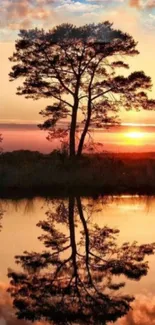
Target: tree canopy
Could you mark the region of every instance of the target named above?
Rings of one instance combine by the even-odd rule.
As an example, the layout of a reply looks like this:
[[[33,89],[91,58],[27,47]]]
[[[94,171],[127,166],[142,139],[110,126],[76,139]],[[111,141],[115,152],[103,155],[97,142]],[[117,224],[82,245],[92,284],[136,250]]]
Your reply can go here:
[[[16,51],[10,59],[14,64],[10,73],[10,81],[20,77],[24,78],[22,86],[18,87],[17,94],[26,96],[26,98],[32,98],[36,100],[40,98],[51,98],[51,104],[40,112],[46,120],[40,127],[45,130],[49,130],[49,140],[57,137],[61,138],[68,137],[70,156],[81,155],[85,143],[86,137],[91,128],[102,128],[106,125],[113,125],[119,122],[119,112],[121,107],[126,110],[135,109],[146,109],[150,110],[155,108],[155,100],[148,98],[147,91],[151,89],[151,78],[145,75],[144,71],[132,72],[127,77],[121,69],[129,69],[126,58],[137,55],[137,44],[131,36],[113,28],[112,24],[108,22],[97,24],[91,24],[78,27],[68,24],[62,24],[48,31],[35,29],[31,30],[21,30],[16,45]],[[63,120],[67,121],[67,127],[62,126],[59,122]]]
[[[155,244],[138,245],[136,241],[131,244],[127,242],[119,246],[117,242],[117,237],[120,231],[106,226],[100,227],[92,222],[92,213],[90,204],[83,206],[80,197],[76,197],[70,196],[67,205],[67,201],[57,201],[46,213],[46,219],[40,221],[38,225],[44,232],[39,238],[43,243],[45,247],[42,252],[29,252],[25,251],[22,255],[16,257],[16,261],[23,270],[19,272],[10,269],[8,275],[11,279],[11,283],[9,291],[13,298],[13,303],[17,313],[18,318],[32,321],[41,320],[47,321],[51,324],[67,325],[75,324],[104,325],[111,321],[115,321],[126,314],[131,308],[130,304],[134,300],[133,296],[127,294],[121,289],[125,287],[125,282],[119,280],[119,276],[123,275],[127,279],[140,281],[141,277],[147,274],[148,268],[148,264],[145,260],[145,256],[154,254],[155,250]]]

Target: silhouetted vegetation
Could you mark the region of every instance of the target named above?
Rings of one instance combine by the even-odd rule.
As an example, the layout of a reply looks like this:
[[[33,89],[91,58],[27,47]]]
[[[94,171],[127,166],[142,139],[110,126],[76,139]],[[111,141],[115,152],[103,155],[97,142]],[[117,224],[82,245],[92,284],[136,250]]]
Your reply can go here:
[[[1,133],[0,136],[0,143],[1,143],[3,139]],[[0,147],[0,155],[2,151],[2,147]]]
[[[41,195],[46,196],[47,193],[52,196],[58,194],[63,196],[70,192],[78,193],[80,190],[81,195],[106,194],[118,194],[127,193],[150,194],[155,193],[155,154],[117,154],[87,155],[75,160],[71,160],[66,154],[58,151],[54,151],[50,154],[46,155],[38,152],[22,151],[16,151],[9,153],[2,153],[0,156],[0,196],[15,195],[15,191],[19,191],[19,195],[22,195],[22,189],[29,196]]]
[[[134,299],[134,297],[125,293],[125,285],[124,278],[140,281],[141,277],[147,274],[148,268],[148,264],[145,260],[145,256],[154,254],[155,250],[155,244],[138,245],[135,241],[131,245],[127,242],[118,247],[117,243],[118,229],[112,229],[105,225],[102,229],[97,225],[92,224],[91,217],[91,207],[89,204],[83,208],[80,197],[76,197],[70,196],[67,204],[67,200],[54,204],[46,214],[48,219],[39,222],[38,225],[44,232],[39,238],[45,246],[44,252],[29,252],[25,251],[23,255],[16,256],[16,263],[20,265],[23,270],[19,272],[9,270],[8,275],[11,279],[9,291],[13,298],[13,304],[16,310],[18,318],[34,321],[37,320],[44,320],[50,323],[62,325],[75,324],[107,324],[108,321],[115,321],[126,314],[130,309],[130,304]],[[118,277],[123,275],[122,282]]]
[[[120,107],[126,110],[134,109],[138,110],[144,109],[146,110],[155,109],[155,100],[148,98],[147,91],[151,89],[151,78],[145,75],[144,71],[133,72],[126,77],[117,73],[124,69],[130,69],[124,58],[139,54],[136,48],[137,44],[131,36],[118,30],[113,29],[112,24],[108,22],[98,24],[91,24],[78,27],[68,24],[63,24],[54,28],[48,32],[36,29],[30,30],[21,30],[15,45],[16,51],[10,59],[14,64],[10,73],[11,81],[24,76],[24,82],[17,90],[17,95],[23,95],[27,98],[32,98],[36,100],[40,98],[51,98],[51,105],[47,106],[45,110],[41,111],[41,115],[48,119],[39,127],[49,130],[49,139],[58,138],[67,140],[69,144],[69,155],[72,157],[76,155],[80,156],[84,147],[86,137],[92,127],[102,128],[108,125],[113,125],[119,123],[119,116]],[[68,122],[68,128],[60,127],[59,122],[66,118]],[[81,125],[79,130],[79,121]]]

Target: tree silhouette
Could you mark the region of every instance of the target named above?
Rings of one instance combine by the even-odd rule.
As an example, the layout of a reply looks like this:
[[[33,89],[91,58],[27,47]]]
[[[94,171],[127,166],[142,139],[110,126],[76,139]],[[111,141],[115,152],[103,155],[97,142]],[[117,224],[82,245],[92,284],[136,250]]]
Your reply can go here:
[[[1,205],[0,206],[0,233],[2,229],[2,226],[1,221],[5,212],[5,211]]]
[[[0,232],[2,228],[1,222],[3,215],[3,210],[2,212],[0,208]]]
[[[47,219],[38,223],[44,232],[39,239],[44,243],[46,250],[40,253],[34,252],[24,252],[24,254],[16,257],[16,261],[23,269],[22,273],[9,270],[8,275],[11,279],[9,290],[13,298],[13,304],[16,309],[18,318],[34,321],[37,320],[44,320],[54,324],[64,325],[71,324],[107,324],[108,321],[114,321],[128,312],[130,308],[130,304],[134,299],[134,297],[119,292],[119,289],[125,287],[125,282],[120,282],[116,276],[124,275],[128,279],[140,280],[142,276],[146,275],[148,270],[148,264],[144,259],[146,255],[154,254],[155,248],[155,244],[139,245],[135,242],[131,244],[125,242],[120,248],[117,244],[117,237],[119,230],[110,228],[106,226],[102,228],[96,225],[91,224],[91,218],[87,218],[87,208],[83,209],[81,202],[80,197],[75,198],[70,195],[68,206],[63,202],[57,205],[56,209],[47,212]]]
[[[1,133],[0,136],[0,143],[1,143],[3,139]],[[2,152],[2,148],[0,146],[0,154]]]
[[[51,105],[49,105],[39,113],[48,119],[39,127],[49,131],[49,140],[58,137],[62,139],[69,136],[69,150],[70,156],[81,155],[85,142],[86,136],[92,127],[102,128],[106,125],[112,125],[119,122],[118,114],[121,107],[127,110],[133,109],[153,109],[155,106],[155,100],[149,99],[145,90],[151,89],[151,78],[147,76],[141,71],[132,73],[126,77],[122,75],[118,75],[122,68],[128,69],[129,67],[125,60],[125,58],[139,54],[136,48],[137,44],[131,36],[118,30],[113,29],[112,24],[108,22],[97,24],[91,24],[79,27],[68,24],[63,24],[58,26],[47,32],[43,30],[21,30],[16,45],[16,51],[10,59],[14,63],[10,77],[11,81],[20,77],[24,77],[24,81],[22,86],[18,88],[17,94],[24,95],[28,98],[38,99],[42,97],[52,99]],[[64,128],[59,122],[65,118],[68,122],[68,127]],[[77,146],[75,140],[78,134]]]

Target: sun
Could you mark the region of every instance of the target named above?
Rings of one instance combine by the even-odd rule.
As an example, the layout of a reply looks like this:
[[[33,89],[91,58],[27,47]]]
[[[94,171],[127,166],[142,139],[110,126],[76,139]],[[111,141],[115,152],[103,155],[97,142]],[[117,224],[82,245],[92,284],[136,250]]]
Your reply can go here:
[[[126,133],[125,132],[125,137],[129,138],[130,139],[143,139],[145,137],[145,133],[140,131],[131,131]]]
[[[146,141],[147,137],[147,133],[145,132],[143,132],[139,130],[133,130],[131,131],[129,130],[123,134],[124,138],[124,142],[126,145],[133,146],[139,146],[143,145]]]

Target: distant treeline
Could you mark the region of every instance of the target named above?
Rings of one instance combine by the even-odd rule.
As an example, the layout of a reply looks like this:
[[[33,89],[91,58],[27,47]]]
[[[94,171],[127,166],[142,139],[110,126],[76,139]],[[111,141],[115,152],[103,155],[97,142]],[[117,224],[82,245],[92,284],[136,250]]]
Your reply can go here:
[[[110,153],[96,154],[86,155],[80,158],[69,159],[66,152],[61,152],[56,150],[49,154],[43,154],[39,152],[34,152],[23,150],[3,153],[0,156],[0,197],[25,196],[35,196],[39,195],[44,196],[64,196],[71,192],[77,193],[79,191],[80,195],[119,194],[155,194],[155,153],[120,153],[116,154]]]

